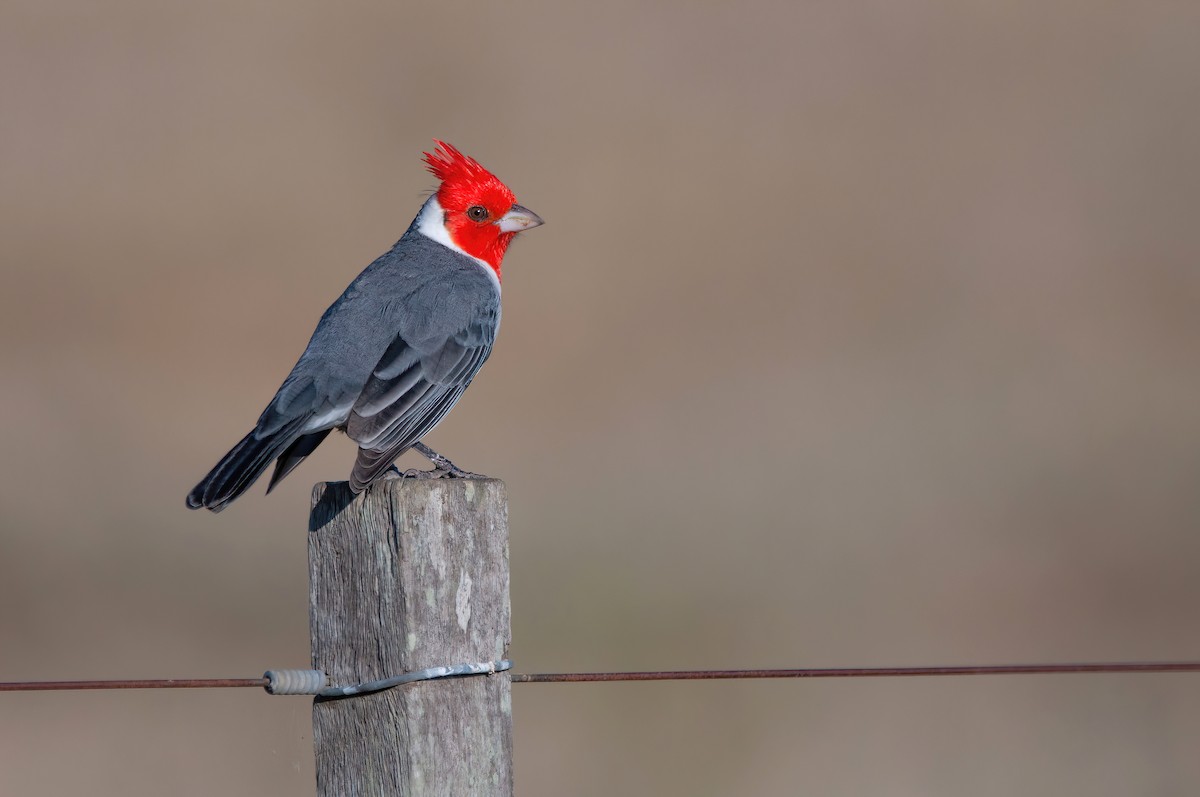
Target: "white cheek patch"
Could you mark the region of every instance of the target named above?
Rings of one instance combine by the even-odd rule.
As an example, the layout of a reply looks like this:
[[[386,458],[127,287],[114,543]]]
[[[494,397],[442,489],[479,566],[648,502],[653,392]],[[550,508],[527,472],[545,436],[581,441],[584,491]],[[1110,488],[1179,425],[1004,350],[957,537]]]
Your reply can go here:
[[[480,265],[495,285],[497,292],[501,289],[500,281],[494,269],[485,261],[469,254],[460,248],[452,239],[445,225],[445,213],[435,194],[428,199],[417,217],[417,226],[418,232],[444,246],[464,256],[468,257]]]

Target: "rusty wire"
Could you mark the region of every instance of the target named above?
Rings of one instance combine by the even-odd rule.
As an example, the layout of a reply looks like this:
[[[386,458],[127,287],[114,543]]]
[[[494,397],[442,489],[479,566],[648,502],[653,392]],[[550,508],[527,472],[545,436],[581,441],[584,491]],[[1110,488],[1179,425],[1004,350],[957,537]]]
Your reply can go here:
[[[0,692],[17,691],[56,691],[143,689],[166,688],[176,689],[193,688],[221,688],[254,687],[265,688],[268,680],[264,677],[239,679],[163,679],[117,680],[44,681],[26,682],[0,682]]]
[[[1200,672],[1200,661],[1188,662],[1148,662],[938,666],[849,668],[661,671],[512,674],[513,683],[589,682],[806,678],[897,677],[914,676],[1117,673],[1161,673]],[[238,679],[90,680],[62,681],[0,682],[0,692],[145,689],[224,688],[267,687],[268,679],[259,677]]]
[[[665,671],[586,673],[515,674],[511,679],[516,683],[636,681],[757,679],[782,678],[823,678],[1032,674],[1095,673],[1200,672],[1200,662],[1162,662],[1158,663],[1095,663],[897,667],[797,669]]]

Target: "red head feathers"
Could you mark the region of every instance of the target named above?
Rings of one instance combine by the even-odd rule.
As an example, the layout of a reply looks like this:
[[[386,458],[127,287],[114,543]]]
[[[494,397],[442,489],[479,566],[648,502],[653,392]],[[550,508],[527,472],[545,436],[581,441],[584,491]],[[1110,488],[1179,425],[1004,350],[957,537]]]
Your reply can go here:
[[[441,181],[496,179],[493,175],[471,157],[465,155],[455,147],[442,141],[435,139],[436,148],[433,153],[427,152],[423,153],[428,170]]]
[[[430,172],[442,182],[437,192],[437,198],[445,214],[445,226],[453,242],[464,252],[487,262],[499,276],[502,257],[516,232],[503,230],[498,223],[516,206],[515,195],[501,181],[476,161],[449,144],[435,139],[436,150],[424,153],[424,160]]]

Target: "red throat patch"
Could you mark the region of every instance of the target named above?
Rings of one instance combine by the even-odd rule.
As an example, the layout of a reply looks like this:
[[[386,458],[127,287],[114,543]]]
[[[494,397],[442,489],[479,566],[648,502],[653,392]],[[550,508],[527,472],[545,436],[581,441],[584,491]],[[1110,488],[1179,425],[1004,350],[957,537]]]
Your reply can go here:
[[[500,278],[503,257],[515,233],[500,231],[496,222],[517,203],[514,194],[497,178],[480,164],[451,145],[435,139],[437,147],[432,153],[424,152],[424,160],[430,172],[442,182],[436,194],[445,215],[445,226],[453,242],[465,252],[488,263]]]

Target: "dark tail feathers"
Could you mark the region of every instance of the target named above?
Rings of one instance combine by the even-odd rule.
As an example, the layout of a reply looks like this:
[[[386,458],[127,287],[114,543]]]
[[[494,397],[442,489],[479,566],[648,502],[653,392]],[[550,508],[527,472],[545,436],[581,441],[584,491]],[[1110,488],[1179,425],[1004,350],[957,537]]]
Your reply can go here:
[[[300,436],[285,450],[278,457],[275,468],[267,489],[268,495],[275,487],[284,478],[321,444],[333,429],[326,429],[321,431],[315,432]]]
[[[276,433],[263,438],[256,437],[254,429],[238,443],[188,495],[187,506],[192,509],[205,508],[217,513],[245,492],[280,454],[298,454],[297,449],[305,449],[299,458],[291,457],[287,469],[273,480],[272,486],[314,449],[326,433],[318,433],[297,438],[297,433],[305,418],[300,418],[286,425]],[[319,437],[308,446],[302,444],[311,437]]]

